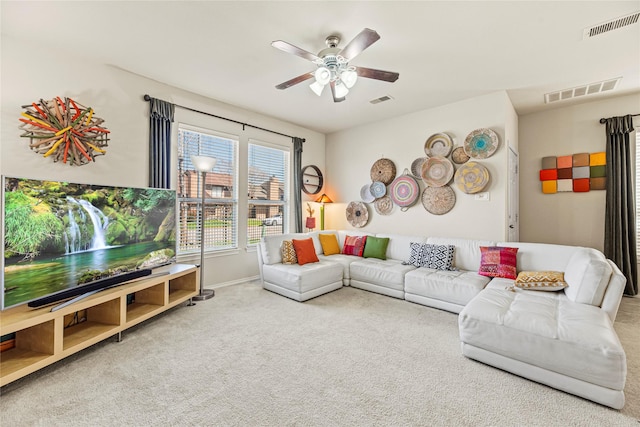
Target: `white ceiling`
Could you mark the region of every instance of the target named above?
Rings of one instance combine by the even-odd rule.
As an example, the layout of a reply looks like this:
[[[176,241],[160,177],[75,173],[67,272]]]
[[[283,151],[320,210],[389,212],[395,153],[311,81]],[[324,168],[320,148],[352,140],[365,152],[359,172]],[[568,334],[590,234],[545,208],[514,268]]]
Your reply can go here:
[[[640,91],[640,23],[633,24],[583,41],[583,29],[640,10],[640,1],[410,1],[317,2],[173,1],[43,2],[1,0],[1,36],[24,39],[119,68],[217,100],[326,133],[442,105],[494,91],[506,90],[518,114],[525,114],[545,108],[544,93],[622,77],[616,90],[580,99],[580,101]],[[285,90],[275,90],[275,85],[316,68],[313,63],[271,47],[271,41],[281,39],[315,54],[325,47],[324,40],[333,33],[342,36],[341,48],[365,27],[376,30],[382,38],[352,61],[353,65],[398,72],[401,76],[395,84],[360,78],[343,103],[334,103],[328,90],[319,98],[308,87],[310,80]],[[374,105],[368,101],[388,94],[395,99]],[[559,106],[576,101],[563,101],[551,105]]]

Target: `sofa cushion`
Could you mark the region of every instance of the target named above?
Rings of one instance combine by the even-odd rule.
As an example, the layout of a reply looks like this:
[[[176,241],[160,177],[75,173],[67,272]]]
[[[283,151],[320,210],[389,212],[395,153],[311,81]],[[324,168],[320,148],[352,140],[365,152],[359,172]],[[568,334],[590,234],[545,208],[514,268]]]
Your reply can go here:
[[[292,239],[292,242],[295,249],[297,259],[299,265],[303,265],[309,263],[314,263],[319,261],[315,249],[312,238],[308,238],[306,239]]]
[[[602,310],[593,306],[570,301],[563,292],[533,292],[518,290],[511,292],[501,289],[487,288],[467,304],[458,317],[461,341],[494,353],[587,382],[616,390],[623,390],[626,378],[626,356],[608,315]]]
[[[351,236],[347,235],[345,238],[342,253],[348,255],[353,255],[361,257],[363,255],[364,249],[366,242],[367,236]]]
[[[494,246],[495,242],[489,241],[465,239],[461,238],[453,238],[429,237],[426,242],[430,244],[445,245],[455,245],[454,266],[460,270],[473,271],[479,271],[481,255],[480,246]]]
[[[515,286],[522,289],[546,291],[556,291],[564,289],[568,286],[564,279],[564,275],[562,272],[554,271],[523,271],[518,273],[518,275],[514,283]]]
[[[389,243],[389,238],[384,238],[372,236],[368,236],[366,240],[363,256],[365,258],[377,258],[382,260],[386,260],[387,247]]]
[[[375,258],[365,258],[352,262],[350,268],[351,280],[356,280],[373,284],[384,287],[403,291],[404,287],[404,278],[406,273],[415,269],[415,267],[408,265],[403,265],[401,261],[392,259],[382,260]]]
[[[298,262],[296,255],[295,249],[293,245],[293,242],[289,240],[286,240],[282,242],[281,254],[282,258],[282,264],[297,264]]]
[[[425,268],[420,268],[406,273],[405,278],[405,293],[417,295],[462,305],[466,305],[469,301],[481,292],[491,279],[473,272],[465,271],[461,270],[457,271],[447,271]]]
[[[581,248],[575,251],[568,264],[564,273],[565,280],[569,286],[565,289],[565,293],[570,300],[579,303],[588,304],[598,306],[602,304],[604,294],[612,273],[612,269],[603,254],[593,249],[585,248]]]
[[[335,254],[328,256],[322,255],[318,255],[320,261],[325,261],[340,264],[343,268],[343,278],[347,279],[346,284],[350,278],[350,264],[357,260],[361,260],[362,258],[356,256],[341,254]]]
[[[316,263],[310,263],[302,265],[285,265],[281,263],[263,266],[263,278],[265,282],[272,283],[286,289],[299,293],[304,293],[330,284],[342,281],[343,268],[340,264],[326,261],[321,261]]]
[[[340,253],[340,249],[337,238],[337,234],[331,233],[329,234],[319,234],[318,237],[323,251],[322,253],[327,256]]]
[[[516,279],[516,257],[518,248],[500,247],[494,246],[490,247],[480,246],[481,254],[481,264],[478,273],[481,275],[491,277],[501,277],[511,279]]]

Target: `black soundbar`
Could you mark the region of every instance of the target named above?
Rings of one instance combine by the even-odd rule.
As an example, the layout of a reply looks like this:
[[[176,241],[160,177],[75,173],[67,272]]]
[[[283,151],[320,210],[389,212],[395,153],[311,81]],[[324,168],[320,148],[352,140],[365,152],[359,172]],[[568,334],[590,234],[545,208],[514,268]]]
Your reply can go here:
[[[46,296],[29,302],[27,306],[34,308],[40,307],[61,301],[70,298],[90,292],[96,291],[116,286],[125,282],[142,277],[150,275],[152,273],[152,269],[140,269],[101,279],[55,293]]]

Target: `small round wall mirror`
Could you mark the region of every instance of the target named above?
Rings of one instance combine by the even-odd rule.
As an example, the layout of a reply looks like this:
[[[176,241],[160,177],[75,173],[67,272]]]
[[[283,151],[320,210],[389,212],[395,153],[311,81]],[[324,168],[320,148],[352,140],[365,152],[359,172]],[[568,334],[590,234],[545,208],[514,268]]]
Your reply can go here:
[[[324,178],[322,173],[318,167],[314,165],[307,165],[302,168],[302,175],[301,177],[302,181],[301,186],[303,192],[307,194],[312,195],[318,194],[321,190],[323,186]]]

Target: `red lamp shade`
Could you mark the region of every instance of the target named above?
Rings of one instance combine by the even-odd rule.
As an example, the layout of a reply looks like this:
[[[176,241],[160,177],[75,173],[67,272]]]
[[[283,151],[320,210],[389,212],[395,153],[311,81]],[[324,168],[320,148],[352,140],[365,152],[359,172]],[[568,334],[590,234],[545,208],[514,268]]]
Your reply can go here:
[[[311,229],[315,229],[316,226],[315,217],[307,217],[306,220],[306,228]]]

